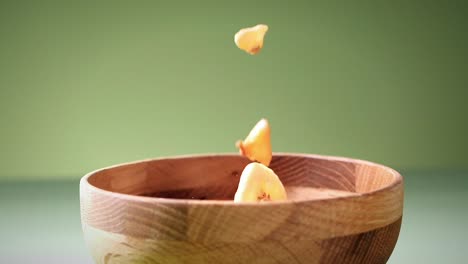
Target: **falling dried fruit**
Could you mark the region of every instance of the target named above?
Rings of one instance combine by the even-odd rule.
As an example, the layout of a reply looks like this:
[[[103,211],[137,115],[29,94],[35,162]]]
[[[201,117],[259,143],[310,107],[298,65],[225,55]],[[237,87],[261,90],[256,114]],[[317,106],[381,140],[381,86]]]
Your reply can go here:
[[[252,55],[256,54],[262,49],[265,35],[268,30],[268,26],[266,25],[260,24],[253,27],[247,28],[242,29],[235,34],[234,40],[237,46],[241,49]]]
[[[242,173],[237,191],[234,198],[234,202],[246,202],[269,201],[278,201],[287,199],[287,195],[285,189],[278,176],[271,169],[260,163],[253,162],[246,166]]]
[[[244,141],[241,140],[237,141],[236,145],[239,149],[240,153],[248,158],[252,161],[257,161],[265,165],[265,166],[269,166],[272,158],[271,135],[269,123],[266,119],[261,119],[254,127],[247,136]]]

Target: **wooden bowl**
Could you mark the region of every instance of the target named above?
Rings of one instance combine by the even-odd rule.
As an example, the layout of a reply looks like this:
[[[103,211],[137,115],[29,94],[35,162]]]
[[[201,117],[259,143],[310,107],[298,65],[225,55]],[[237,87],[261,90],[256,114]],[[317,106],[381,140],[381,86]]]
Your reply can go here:
[[[366,161],[344,158],[302,154],[275,154],[270,167],[277,173],[286,187],[289,201],[252,203],[236,203],[232,202],[242,170],[250,161],[238,155],[207,155],[161,158],[119,165],[93,172],[83,177],[80,184],[81,216],[85,239],[96,263],[328,263],[385,263],[391,254],[398,238],[402,218],[403,196],[403,184],[401,175],[390,168]]]

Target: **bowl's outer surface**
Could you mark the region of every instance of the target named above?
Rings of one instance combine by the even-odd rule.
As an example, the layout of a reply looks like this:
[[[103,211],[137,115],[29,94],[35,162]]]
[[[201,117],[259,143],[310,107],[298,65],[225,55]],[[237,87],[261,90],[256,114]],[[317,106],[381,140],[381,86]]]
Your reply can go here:
[[[287,187],[327,188],[348,192],[350,196],[312,199],[305,196],[282,202],[236,204],[231,201],[216,201],[208,199],[232,199],[242,170],[249,161],[237,155],[207,155],[165,158],[125,164],[93,172],[82,178],[80,185],[81,212],[84,235],[96,263],[385,263],[391,254],[398,238],[402,218],[403,200],[403,184],[401,176],[394,170],[374,163],[352,159],[303,154],[275,154],[270,167],[275,171]],[[140,196],[142,195],[205,198],[209,200],[170,199]]]

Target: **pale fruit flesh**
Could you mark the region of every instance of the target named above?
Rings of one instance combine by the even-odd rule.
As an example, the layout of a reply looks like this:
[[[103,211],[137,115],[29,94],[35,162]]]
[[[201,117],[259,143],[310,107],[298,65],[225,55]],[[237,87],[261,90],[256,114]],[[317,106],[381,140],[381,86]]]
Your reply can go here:
[[[239,140],[236,144],[239,149],[241,155],[245,156],[252,161],[256,161],[261,163],[265,165],[265,166],[269,166],[272,158],[271,135],[271,130],[268,121],[265,119],[261,119],[254,127],[247,136],[244,141]]]
[[[249,202],[272,201],[279,201],[287,199],[286,191],[278,176],[271,169],[260,163],[253,162],[247,165],[243,171],[240,180],[237,191],[234,198],[234,202]]]
[[[268,30],[268,26],[266,25],[260,24],[253,27],[247,28],[242,29],[235,34],[234,40],[239,49],[243,50],[249,54],[254,55],[258,53],[262,49],[265,35]]]

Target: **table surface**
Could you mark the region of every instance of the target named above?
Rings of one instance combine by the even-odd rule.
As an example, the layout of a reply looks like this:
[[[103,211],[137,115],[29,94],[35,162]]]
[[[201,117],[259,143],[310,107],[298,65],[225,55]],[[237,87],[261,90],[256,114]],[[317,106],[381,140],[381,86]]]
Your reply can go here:
[[[69,181],[18,182],[12,181],[0,182],[0,263],[57,263],[82,264],[93,263],[89,256],[82,237],[79,210],[79,182],[77,178]],[[401,232],[397,245],[388,263],[467,263],[468,251],[468,171],[402,171],[405,183],[405,193],[404,214]]]

